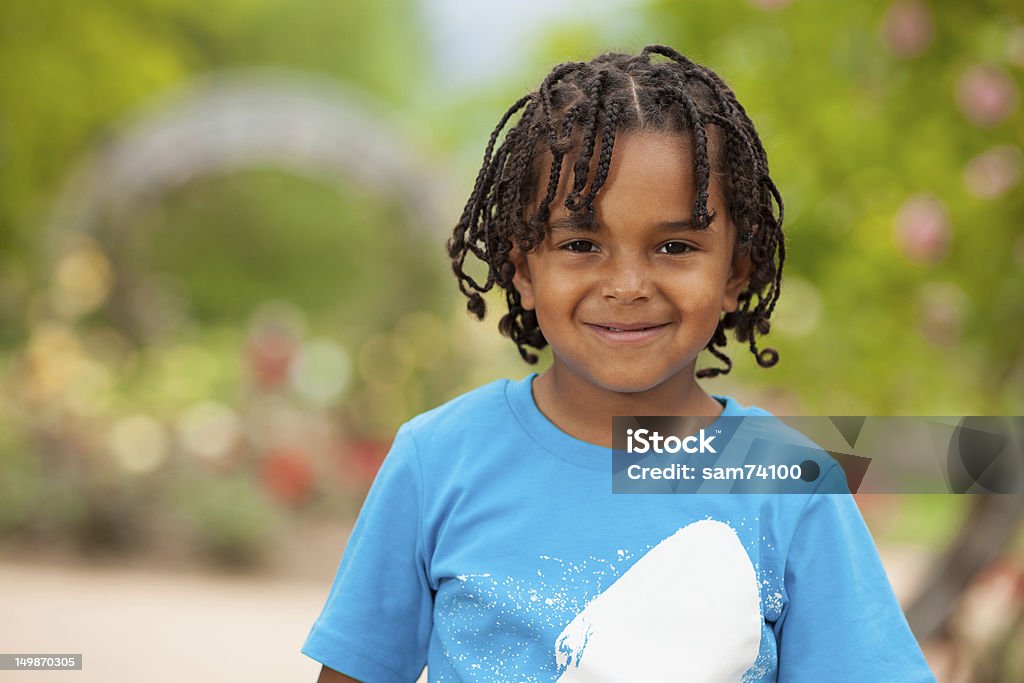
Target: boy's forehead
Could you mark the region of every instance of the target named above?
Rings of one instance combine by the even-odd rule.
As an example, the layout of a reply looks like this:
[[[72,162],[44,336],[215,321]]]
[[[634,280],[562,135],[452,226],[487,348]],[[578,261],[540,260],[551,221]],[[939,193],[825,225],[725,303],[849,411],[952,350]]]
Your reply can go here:
[[[675,186],[682,188],[693,187],[695,164],[691,134],[660,131],[627,131],[616,134],[606,180],[598,196],[604,193],[626,174],[632,176],[641,175],[648,179],[662,177],[669,181],[676,180]],[[553,206],[562,204],[575,182],[575,167],[581,152],[577,143],[562,158],[557,189]],[[533,198],[536,207],[545,193],[552,155],[549,149],[545,148],[540,153],[536,171],[540,182]],[[599,152],[602,142],[598,135],[590,163],[584,192],[590,191],[600,160]],[[715,172],[715,143],[713,137],[708,140],[707,150],[712,180],[721,174]]]
[[[672,133],[630,132],[617,137],[606,180],[594,200],[595,215],[591,217],[586,211],[569,212],[563,204],[574,182],[573,171],[574,155],[567,155],[563,162],[558,191],[552,204],[549,224],[552,228],[579,231],[592,231],[603,221],[621,222],[625,219],[652,224],[671,223],[676,229],[691,218],[697,193],[691,142],[684,136]],[[720,178],[710,174],[708,208],[719,210],[724,209]],[[594,162],[585,190],[590,191]]]
[[[606,185],[610,185],[620,180],[631,180],[633,176],[639,176],[649,180],[660,177],[670,181],[675,180],[681,185],[693,185],[694,179],[695,162],[692,139],[690,134],[662,132],[638,131],[624,133],[616,137]]]
[[[683,162],[689,169],[693,168],[695,141],[691,130],[624,129],[616,131],[612,151],[613,162],[624,144],[636,147],[642,147],[653,160],[660,156],[656,152],[671,150],[675,152],[673,162]],[[718,125],[709,124],[705,127],[706,139],[706,154],[712,168],[719,166],[723,135]],[[568,170],[569,177],[573,175],[573,167],[581,155],[583,138],[581,131],[575,131],[572,137],[572,143],[562,157],[562,181]],[[552,159],[551,149],[546,145],[537,150],[534,162],[546,180],[546,172],[550,167]],[[603,131],[598,131],[595,136],[593,151],[591,156],[589,169],[591,178],[600,162],[600,153],[603,143]]]

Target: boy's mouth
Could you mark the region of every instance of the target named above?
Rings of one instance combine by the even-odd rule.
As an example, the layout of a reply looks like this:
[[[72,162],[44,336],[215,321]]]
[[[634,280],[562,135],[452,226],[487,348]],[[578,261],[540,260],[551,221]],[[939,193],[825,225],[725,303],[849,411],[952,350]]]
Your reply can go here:
[[[661,337],[664,330],[668,327],[669,323],[644,322],[636,323],[607,322],[591,323],[586,324],[598,338],[615,345],[626,345],[645,344]]]
[[[615,332],[624,332],[641,331],[659,328],[668,324],[666,323],[643,322],[641,323],[589,323],[593,326],[598,327]]]

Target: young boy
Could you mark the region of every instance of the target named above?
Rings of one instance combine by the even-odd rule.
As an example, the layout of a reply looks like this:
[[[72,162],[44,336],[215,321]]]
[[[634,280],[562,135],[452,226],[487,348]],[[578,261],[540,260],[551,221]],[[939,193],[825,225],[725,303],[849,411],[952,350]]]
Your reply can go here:
[[[667,47],[651,46],[638,56],[606,54],[589,62],[562,64],[507,112],[490,138],[480,174],[448,249],[470,312],[484,317],[484,292],[502,287],[509,309],[498,324],[528,362],[537,362],[532,350],[551,345],[553,363],[542,374],[483,386],[403,424],[362,509],[324,609],[302,651],[325,665],[320,681],[414,681],[426,662],[430,681],[703,681],[913,682],[934,680],[900,610],[865,525],[848,493],[843,472],[833,461],[821,460],[821,476],[801,495],[618,495],[612,493],[612,416],[660,415],[697,416],[691,424],[711,432],[728,420],[769,414],[705,392],[695,379],[728,372],[732,362],[723,352],[727,329],[748,346],[761,366],[775,365],[777,353],[756,348],[778,299],[784,255],[781,198],[768,174],[766,154],[749,119],[721,78]],[[463,268],[470,253],[487,265],[487,280],[477,283]],[[696,371],[697,355],[707,348],[725,367]],[[523,113],[498,147],[497,140],[510,117]]]

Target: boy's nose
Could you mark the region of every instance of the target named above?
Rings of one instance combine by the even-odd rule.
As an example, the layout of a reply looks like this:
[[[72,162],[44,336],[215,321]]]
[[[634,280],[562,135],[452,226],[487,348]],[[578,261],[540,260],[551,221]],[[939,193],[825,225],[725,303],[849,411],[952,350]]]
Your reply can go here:
[[[650,279],[646,269],[634,260],[624,260],[619,264],[610,264],[602,283],[602,294],[606,300],[627,304],[650,297],[651,286]]]

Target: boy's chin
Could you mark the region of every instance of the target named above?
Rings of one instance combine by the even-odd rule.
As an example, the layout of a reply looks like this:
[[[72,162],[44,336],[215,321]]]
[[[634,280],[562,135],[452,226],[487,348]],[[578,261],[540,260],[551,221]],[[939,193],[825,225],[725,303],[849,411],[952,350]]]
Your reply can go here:
[[[674,363],[624,363],[614,359],[604,363],[580,362],[560,356],[556,351],[550,372],[553,380],[565,390],[589,392],[598,391],[633,396],[653,391],[667,392],[666,396],[672,395],[677,391],[684,392],[697,383],[694,375],[695,361]]]
[[[606,367],[604,372],[596,373],[588,378],[592,385],[606,391],[622,394],[632,395],[644,393],[661,388],[667,388],[666,385],[682,386],[686,382],[687,376],[685,372],[675,373],[650,373],[638,372],[632,369],[620,372],[609,371]],[[691,371],[689,375],[689,382],[695,381]]]

